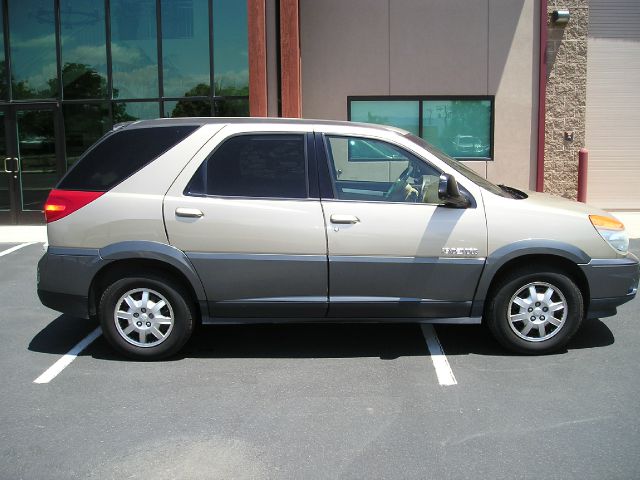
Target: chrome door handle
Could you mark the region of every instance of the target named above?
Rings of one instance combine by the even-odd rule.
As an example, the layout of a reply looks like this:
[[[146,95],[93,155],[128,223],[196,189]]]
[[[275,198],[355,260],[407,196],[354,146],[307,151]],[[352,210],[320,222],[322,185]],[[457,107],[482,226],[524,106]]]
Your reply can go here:
[[[357,217],[353,215],[345,215],[333,214],[335,215],[331,215],[330,219],[331,223],[338,224],[352,224],[359,223],[360,219]]]
[[[180,207],[175,209],[175,214],[177,217],[194,218],[199,218],[204,216],[203,212],[197,209]]]

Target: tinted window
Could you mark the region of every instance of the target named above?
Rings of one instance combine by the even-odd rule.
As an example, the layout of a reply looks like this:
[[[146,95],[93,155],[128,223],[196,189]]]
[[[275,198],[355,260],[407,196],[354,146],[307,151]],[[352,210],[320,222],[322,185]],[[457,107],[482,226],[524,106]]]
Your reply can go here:
[[[224,142],[202,165],[187,188],[187,193],[228,196],[302,198],[307,198],[305,150],[304,135],[263,134],[265,135],[245,135],[233,137]]]
[[[60,182],[58,188],[72,190],[106,191],[118,184],[174,146],[195,130],[198,126],[173,126],[167,127],[144,128],[118,131],[105,137],[101,142],[87,152]]]

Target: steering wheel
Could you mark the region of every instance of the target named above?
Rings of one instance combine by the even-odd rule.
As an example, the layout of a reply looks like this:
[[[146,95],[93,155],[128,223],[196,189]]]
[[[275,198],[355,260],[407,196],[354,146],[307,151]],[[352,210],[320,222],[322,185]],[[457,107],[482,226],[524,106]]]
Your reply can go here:
[[[388,191],[384,194],[383,198],[388,199],[394,195],[404,190],[406,184],[406,180],[407,180],[412,170],[412,166],[410,164],[401,174],[395,182],[391,186]]]

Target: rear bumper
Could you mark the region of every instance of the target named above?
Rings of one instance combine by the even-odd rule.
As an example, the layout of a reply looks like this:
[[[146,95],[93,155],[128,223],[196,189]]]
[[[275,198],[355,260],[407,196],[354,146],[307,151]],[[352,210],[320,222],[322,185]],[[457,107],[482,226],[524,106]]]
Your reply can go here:
[[[76,317],[89,318],[89,290],[93,277],[104,262],[101,258],[97,249],[56,249],[50,247],[40,260],[38,264],[38,283],[37,290],[38,296],[43,305],[54,310]]]
[[[640,274],[640,267],[637,257],[630,253],[623,259],[594,259],[587,264],[581,266],[589,285],[590,297],[587,313],[587,318],[600,318],[615,315],[617,307],[633,299],[637,293]]]

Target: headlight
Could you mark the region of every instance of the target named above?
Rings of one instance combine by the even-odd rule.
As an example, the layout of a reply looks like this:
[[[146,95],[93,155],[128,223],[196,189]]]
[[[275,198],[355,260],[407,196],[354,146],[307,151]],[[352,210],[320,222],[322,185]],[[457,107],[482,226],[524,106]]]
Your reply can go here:
[[[604,240],[616,250],[621,253],[627,253],[629,245],[629,238],[622,223],[615,218],[597,215],[589,215],[589,218],[594,227]]]

